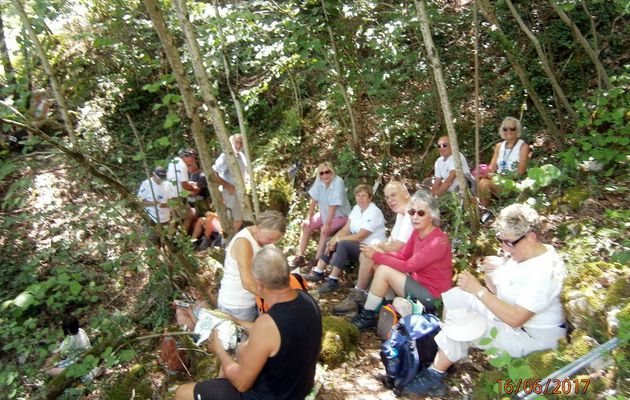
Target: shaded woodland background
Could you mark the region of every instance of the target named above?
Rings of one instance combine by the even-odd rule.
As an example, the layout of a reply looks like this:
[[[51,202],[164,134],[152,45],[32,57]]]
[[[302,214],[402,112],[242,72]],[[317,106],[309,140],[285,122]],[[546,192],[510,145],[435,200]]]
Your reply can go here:
[[[106,367],[105,376],[67,389],[63,398],[129,398],[133,387],[137,398],[168,398],[175,381],[164,374],[157,363],[156,340],[133,341],[129,338],[160,332],[172,322],[171,300],[185,291],[209,260],[195,256],[186,238],[177,237],[162,251],[148,243],[143,212],[133,201],[137,187],[146,176],[145,168],[163,164],[182,147],[195,146],[211,161],[225,148],[224,136],[246,129],[261,209],[275,208],[287,214],[291,226],[280,246],[290,255],[294,254],[313,169],[320,161],[331,160],[350,189],[358,183],[401,179],[412,189],[428,177],[438,154],[434,144],[447,130],[422,35],[415,1],[182,1],[106,1],[0,0],[0,55],[2,62],[0,115],[3,134],[17,133],[31,123],[33,91],[44,87],[55,112],[39,133],[19,153],[2,144],[0,164],[0,394],[9,398],[54,397],[97,364]],[[495,205],[497,210],[513,201],[528,201],[547,217],[545,238],[565,253],[573,275],[565,300],[574,306],[576,331],[600,344],[617,333],[623,343],[591,397],[628,393],[630,312],[628,305],[630,244],[627,235],[630,220],[628,170],[630,135],[630,11],[627,1],[478,1],[426,1],[432,38],[439,54],[459,146],[471,165],[475,164],[475,130],[478,116],[480,162],[489,162],[500,122],[508,114],[523,119],[523,138],[533,146],[529,182],[506,182],[511,193]],[[97,348],[56,384],[48,383],[39,369],[62,335],[58,322],[66,311],[79,315]],[[380,366],[371,359],[377,346],[373,336],[360,336],[369,349],[348,351],[346,363],[330,367],[320,398],[367,398],[376,392],[360,382]],[[444,198],[442,206],[458,269],[468,268],[479,256],[493,252],[490,230],[476,231],[456,199]],[[472,368],[452,378],[450,398],[496,396],[491,386],[497,369],[485,363],[490,376]],[[175,9],[186,3],[209,86],[201,81]],[[570,347],[550,356],[554,361],[536,360],[541,376],[585,353],[594,343]],[[178,77],[162,42],[150,7],[162,15],[183,68]],[[479,106],[475,107],[475,46],[477,37]],[[343,387],[343,376],[355,386]],[[190,89],[182,85],[181,76],[189,81]],[[298,163],[295,178],[288,171]],[[377,203],[387,209],[377,193]]]

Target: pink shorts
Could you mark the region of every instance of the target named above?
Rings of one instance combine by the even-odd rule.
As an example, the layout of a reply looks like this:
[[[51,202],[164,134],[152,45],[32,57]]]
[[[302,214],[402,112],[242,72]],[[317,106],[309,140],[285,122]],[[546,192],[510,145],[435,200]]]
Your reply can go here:
[[[348,219],[347,215],[342,217],[334,217],[331,223],[331,231],[329,236],[333,234],[343,227],[346,223]],[[323,226],[323,222],[321,216],[318,211],[314,216],[312,222],[306,227],[312,231],[319,230]]]

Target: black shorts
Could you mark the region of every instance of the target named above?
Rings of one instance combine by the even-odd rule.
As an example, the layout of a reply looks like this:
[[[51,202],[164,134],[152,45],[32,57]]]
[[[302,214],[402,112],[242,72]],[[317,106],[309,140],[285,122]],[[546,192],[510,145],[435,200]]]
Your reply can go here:
[[[194,400],[242,400],[242,395],[226,378],[218,378],[212,380],[204,381],[196,384],[194,388]]]

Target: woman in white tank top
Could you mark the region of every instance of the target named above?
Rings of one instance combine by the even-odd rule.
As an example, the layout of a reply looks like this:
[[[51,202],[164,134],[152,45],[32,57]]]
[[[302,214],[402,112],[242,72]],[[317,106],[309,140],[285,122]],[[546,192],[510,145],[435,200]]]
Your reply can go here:
[[[259,216],[257,225],[251,226],[243,229],[236,234],[227,246],[223,277],[221,281],[218,299],[218,308],[231,314],[238,319],[249,321],[253,321],[257,315],[255,299],[256,294],[256,285],[251,271],[253,258],[265,245],[272,244],[279,240],[284,235],[286,228],[286,220],[278,211],[266,211]]]
[[[490,165],[488,174],[480,178],[478,184],[478,192],[480,201],[483,206],[488,207],[492,199],[492,195],[497,195],[499,188],[496,184],[492,182],[492,177],[496,174],[506,174],[510,173],[520,176],[526,172],[529,158],[529,145],[519,138],[522,130],[521,122],[517,119],[512,117],[506,117],[502,122],[499,128],[499,134],[504,140],[495,145],[494,152]]]

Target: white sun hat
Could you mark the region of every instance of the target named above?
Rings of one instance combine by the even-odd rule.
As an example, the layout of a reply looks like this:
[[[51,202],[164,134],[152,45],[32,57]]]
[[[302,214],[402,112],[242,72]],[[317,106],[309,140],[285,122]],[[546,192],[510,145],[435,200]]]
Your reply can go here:
[[[447,317],[442,330],[443,330],[447,337],[456,341],[473,341],[480,338],[487,329],[488,320],[474,312],[463,309],[453,309],[447,311]]]

